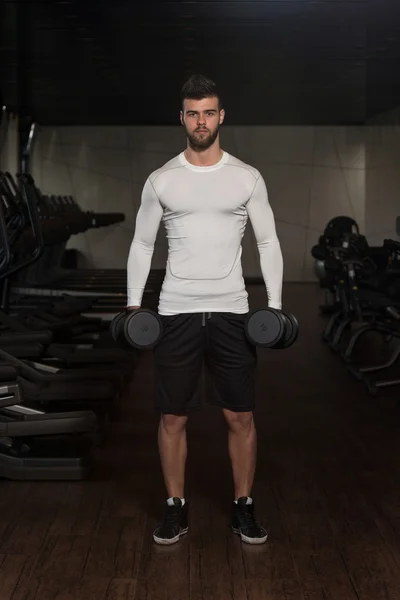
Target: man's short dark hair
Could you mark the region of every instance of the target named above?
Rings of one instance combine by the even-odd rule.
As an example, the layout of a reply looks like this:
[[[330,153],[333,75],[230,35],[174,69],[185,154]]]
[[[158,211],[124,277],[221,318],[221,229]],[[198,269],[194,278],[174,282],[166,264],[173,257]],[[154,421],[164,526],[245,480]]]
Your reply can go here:
[[[181,92],[182,105],[185,99],[201,100],[201,99],[213,97],[217,97],[219,102],[219,109],[222,108],[221,98],[215,82],[211,79],[201,74],[195,74],[188,79],[183,86]]]

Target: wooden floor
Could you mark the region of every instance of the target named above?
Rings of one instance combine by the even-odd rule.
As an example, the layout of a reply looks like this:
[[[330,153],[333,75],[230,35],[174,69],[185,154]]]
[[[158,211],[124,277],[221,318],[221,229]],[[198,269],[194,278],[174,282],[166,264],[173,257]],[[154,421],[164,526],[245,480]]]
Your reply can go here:
[[[156,439],[158,418],[152,408],[151,362],[147,356],[134,374],[130,395],[112,426],[107,444],[99,449],[92,480],[81,483],[0,483],[0,600],[400,600],[400,419],[396,387],[374,399],[368,396],[363,386],[348,375],[339,361],[320,341],[321,323],[318,314],[318,291],[312,286],[288,286],[285,291],[285,307],[296,312],[301,325],[301,335],[295,347],[283,352],[263,352],[260,356],[260,388],[256,418],[259,439],[258,466],[253,495],[261,521],[269,528],[269,543],[259,547],[244,546],[228,529],[232,492],[225,425],[218,410],[208,407],[192,417],[189,426],[189,453],[186,497],[191,501],[190,534],[177,545],[169,548],[154,546],[151,535],[166,499],[159,466]],[[253,307],[264,303],[260,288],[251,291]]]

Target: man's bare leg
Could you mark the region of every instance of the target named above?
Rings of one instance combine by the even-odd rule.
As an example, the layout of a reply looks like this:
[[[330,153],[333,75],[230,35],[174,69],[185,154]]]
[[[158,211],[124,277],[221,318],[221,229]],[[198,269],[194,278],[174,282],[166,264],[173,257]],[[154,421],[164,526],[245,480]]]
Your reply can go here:
[[[175,497],[184,498],[185,470],[187,455],[186,425],[188,417],[169,414],[161,416],[158,432],[158,443],[162,469],[167,493],[169,498]]]
[[[242,497],[251,496],[251,492],[255,474],[257,454],[257,438],[256,429],[252,412],[234,412],[227,409],[222,409],[228,425],[228,446],[232,467],[234,486],[235,500]]]
[[[257,455],[257,438],[256,429],[252,412],[235,412],[224,409],[224,415],[229,427],[228,440],[228,445],[232,466],[235,501],[231,527],[234,532],[241,536],[242,541],[251,544],[263,544],[267,539],[268,535],[266,530],[258,522],[255,516],[254,504],[251,495],[254,479]]]
[[[188,532],[188,506],[184,498],[185,472],[187,453],[186,427],[187,416],[162,415],[159,425],[158,434],[158,443],[163,475],[168,497],[165,518],[156,529],[153,534],[154,541],[159,544],[168,545],[178,542],[181,536]]]

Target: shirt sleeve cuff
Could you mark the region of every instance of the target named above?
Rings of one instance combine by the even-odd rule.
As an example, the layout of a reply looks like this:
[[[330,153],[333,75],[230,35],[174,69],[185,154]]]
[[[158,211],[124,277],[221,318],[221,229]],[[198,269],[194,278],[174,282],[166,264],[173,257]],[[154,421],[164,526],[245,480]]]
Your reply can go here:
[[[143,295],[143,290],[132,289],[128,289],[127,294],[127,306],[141,306]]]

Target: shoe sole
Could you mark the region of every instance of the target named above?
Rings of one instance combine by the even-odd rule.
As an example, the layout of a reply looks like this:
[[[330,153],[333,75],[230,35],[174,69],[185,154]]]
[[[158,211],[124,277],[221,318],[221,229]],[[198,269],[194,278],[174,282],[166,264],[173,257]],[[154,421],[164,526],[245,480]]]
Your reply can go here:
[[[162,545],[171,545],[176,543],[180,540],[181,536],[182,536],[188,533],[188,528],[183,528],[185,529],[181,529],[180,533],[176,536],[173,538],[168,538],[166,539],[157,537],[156,535],[153,535],[153,539],[157,544]]]
[[[235,534],[240,535],[242,541],[249,544],[253,545],[262,544],[266,542],[268,537],[268,534],[265,536],[261,538],[250,538],[242,534],[240,530],[233,527],[232,526],[232,530]]]

